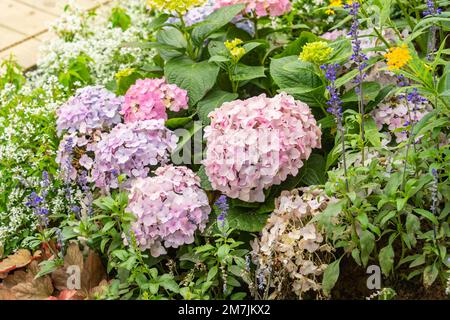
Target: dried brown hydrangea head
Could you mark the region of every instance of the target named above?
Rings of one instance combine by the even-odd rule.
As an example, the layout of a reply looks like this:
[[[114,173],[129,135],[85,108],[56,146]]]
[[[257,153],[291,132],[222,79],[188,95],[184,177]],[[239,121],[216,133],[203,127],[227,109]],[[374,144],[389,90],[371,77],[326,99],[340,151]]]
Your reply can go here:
[[[317,298],[321,298],[321,277],[331,258],[332,246],[328,244],[316,222],[312,222],[311,219],[325,210],[329,203],[337,200],[329,197],[320,189],[306,188],[301,188],[291,191],[284,191],[275,202],[275,208],[262,232],[260,237],[252,243],[254,261],[257,266],[257,279],[260,290],[268,292],[265,298],[274,299],[283,299],[296,297],[301,299],[311,294]]]

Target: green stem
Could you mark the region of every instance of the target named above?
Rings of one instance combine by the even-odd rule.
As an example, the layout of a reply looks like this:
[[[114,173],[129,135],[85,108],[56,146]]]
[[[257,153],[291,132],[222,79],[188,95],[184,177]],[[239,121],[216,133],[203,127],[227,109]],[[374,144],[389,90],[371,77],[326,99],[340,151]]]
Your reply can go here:
[[[375,32],[376,33],[378,38],[385,44],[387,48],[390,48],[391,46],[388,41],[387,41],[379,30],[373,25],[373,28]],[[366,19],[369,19],[369,15],[363,6],[361,6],[361,11]]]
[[[186,30],[186,25],[182,14],[179,13],[178,16],[179,17],[182,28],[182,30],[181,30],[185,38],[187,43],[186,50],[188,56],[194,60],[196,60],[197,57],[195,53],[193,48],[191,39],[190,35]]]
[[[403,15],[406,19],[408,24],[412,31],[413,29],[414,31],[414,24],[410,17],[410,16],[406,8],[401,2],[402,1],[397,1],[398,4],[403,14]]]

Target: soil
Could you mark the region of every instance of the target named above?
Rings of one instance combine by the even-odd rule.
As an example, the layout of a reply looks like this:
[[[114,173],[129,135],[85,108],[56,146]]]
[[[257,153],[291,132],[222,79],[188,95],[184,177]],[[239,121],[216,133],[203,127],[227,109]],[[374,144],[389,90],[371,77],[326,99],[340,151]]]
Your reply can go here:
[[[368,290],[366,282],[369,275],[365,273],[365,269],[357,265],[351,257],[349,258],[344,258],[341,263],[340,274],[339,279],[332,292],[332,299],[341,300],[364,300],[377,290]],[[390,288],[394,289],[397,294],[394,299],[401,300],[450,300],[445,293],[445,286],[437,280],[430,288],[425,288],[422,284],[420,276],[409,280],[395,279],[383,280],[382,287]],[[407,274],[408,270],[401,270],[400,273]]]

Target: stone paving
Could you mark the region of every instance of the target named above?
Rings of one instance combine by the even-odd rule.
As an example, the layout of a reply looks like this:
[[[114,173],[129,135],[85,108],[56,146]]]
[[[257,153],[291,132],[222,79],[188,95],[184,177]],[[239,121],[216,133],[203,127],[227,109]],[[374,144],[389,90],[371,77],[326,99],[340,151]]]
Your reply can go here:
[[[48,28],[49,24],[63,12],[66,1],[62,0],[0,0],[0,60],[9,57],[12,53],[23,68],[27,69],[31,67],[36,63],[38,52],[38,47],[49,37]],[[75,3],[83,9],[89,10],[109,2],[111,0],[75,0]]]

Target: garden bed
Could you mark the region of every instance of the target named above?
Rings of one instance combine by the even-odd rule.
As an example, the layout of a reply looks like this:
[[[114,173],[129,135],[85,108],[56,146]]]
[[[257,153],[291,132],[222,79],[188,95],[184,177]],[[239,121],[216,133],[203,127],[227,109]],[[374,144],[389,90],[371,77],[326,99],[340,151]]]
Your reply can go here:
[[[449,1],[407,3],[400,1],[292,1],[232,0],[203,1],[133,0],[86,12],[71,4],[50,29],[54,36],[42,46],[36,69],[25,73],[13,59],[4,60],[0,76],[0,300],[161,299],[448,299],[450,294],[450,179],[450,124]]]

